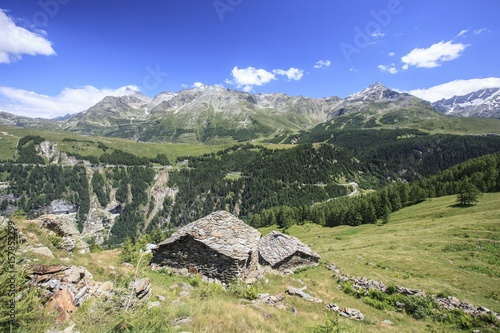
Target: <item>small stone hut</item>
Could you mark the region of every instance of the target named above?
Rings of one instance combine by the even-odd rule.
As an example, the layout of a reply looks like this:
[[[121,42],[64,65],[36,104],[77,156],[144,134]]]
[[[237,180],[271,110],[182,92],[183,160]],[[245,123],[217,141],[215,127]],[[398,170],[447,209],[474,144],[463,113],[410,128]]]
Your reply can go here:
[[[303,267],[313,266],[318,264],[320,256],[295,237],[281,233],[282,232],[273,231],[259,240],[259,263],[262,265],[267,265],[276,270],[283,272],[289,272],[297,269]]]
[[[226,211],[218,211],[178,229],[171,237],[160,243],[153,253],[152,264],[180,269],[184,268],[197,271],[207,277],[216,279],[227,283],[234,279],[243,279],[258,269],[258,243],[261,236],[260,232],[245,223]]]

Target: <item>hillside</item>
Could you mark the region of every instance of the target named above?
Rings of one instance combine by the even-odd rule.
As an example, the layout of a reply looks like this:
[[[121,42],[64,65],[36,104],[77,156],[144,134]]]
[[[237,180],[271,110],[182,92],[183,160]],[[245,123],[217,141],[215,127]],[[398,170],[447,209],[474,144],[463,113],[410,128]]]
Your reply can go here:
[[[60,210],[54,206],[70,205],[75,225],[87,238],[108,246],[120,244],[128,237],[136,237],[159,228],[166,230],[183,225],[218,210],[226,210],[256,226],[272,224],[278,220],[285,224],[308,220],[324,225],[368,223],[419,199],[458,193],[458,181],[450,185],[433,181],[420,184],[415,181],[435,174],[439,171],[470,159],[500,151],[500,138],[495,136],[469,136],[429,135],[418,131],[398,130],[374,130],[357,132],[344,131],[329,144],[307,144],[281,149],[249,144],[233,146],[199,156],[178,156],[174,159],[163,153],[137,155],[92,139],[64,138],[57,144],[35,135],[22,137],[16,140],[15,161],[8,161],[0,165],[0,180],[4,184],[0,193],[0,212],[10,215],[19,209],[34,217]],[[394,182],[398,185],[387,189],[391,205],[379,203],[382,197],[368,196],[368,201],[347,202],[342,208],[350,212],[338,218],[340,211],[331,208],[331,204],[344,202],[343,196],[355,197],[362,193],[380,189]],[[462,176],[473,177],[483,191],[495,191],[496,175],[479,160],[473,162],[482,173],[475,175],[470,172]],[[68,145],[76,148],[77,153],[61,151],[58,146]],[[499,164],[491,155],[488,161],[490,167]],[[143,150],[150,149],[149,144],[142,143]],[[359,205],[363,206],[361,212],[355,212]],[[406,181],[415,182],[407,187]]]
[[[249,141],[290,142],[313,133],[344,129],[388,128],[413,128],[435,133],[474,134],[500,133],[500,120],[491,118],[486,119],[459,117],[450,117],[446,115],[473,116],[477,113],[449,112],[443,109],[448,104],[432,104],[409,94],[392,90],[379,83],[374,83],[365,89],[344,98],[335,97],[312,98],[282,94],[252,94],[216,86],[202,86],[177,92],[163,92],[152,98],[139,93],[118,97],[108,96],[87,110],[62,119],[52,120],[20,117],[6,113],[0,113],[0,124],[27,128],[69,132],[87,135],[129,139],[133,141],[215,145]],[[481,116],[487,117],[491,112],[484,111]],[[456,98],[453,103],[460,101],[465,98]],[[478,98],[484,96],[478,92]]]
[[[35,311],[17,332],[28,332],[34,319],[43,331],[52,328],[64,329],[74,323],[74,329],[83,332],[109,332],[126,329],[131,332],[175,332],[179,331],[244,332],[323,332],[336,329],[343,332],[402,332],[479,330],[484,333],[496,331],[490,323],[469,321],[450,323],[429,318],[417,320],[391,308],[380,310],[370,305],[366,299],[350,296],[338,288],[338,284],[326,266],[333,263],[347,273],[411,288],[417,288],[433,294],[452,295],[460,299],[499,312],[498,297],[499,269],[497,244],[500,233],[497,222],[500,212],[497,204],[500,198],[498,193],[484,195],[476,206],[468,208],[456,208],[454,196],[428,200],[393,214],[388,224],[351,227],[326,228],[311,224],[290,227],[289,232],[311,246],[322,258],[320,266],[300,271],[290,276],[267,275],[268,283],[262,281],[251,287],[234,284],[226,291],[216,285],[203,283],[195,278],[181,277],[160,271],[151,271],[144,259],[136,269],[120,265],[120,256],[117,250],[80,254],[68,253],[53,247],[48,240],[46,232],[29,223],[17,220],[18,229],[29,235],[28,244],[42,243],[51,249],[56,258],[51,259],[28,252],[22,255],[28,264],[37,258],[38,263],[69,264],[86,267],[97,281],[112,281],[115,291],[137,278],[149,278],[152,285],[151,305],[145,304],[126,310],[123,305],[107,306],[98,299],[89,299],[70,316],[70,321],[54,324],[54,315],[45,314],[42,319],[36,317],[39,310]],[[365,319],[359,322],[336,317],[332,312],[325,309],[327,302],[361,310]],[[251,301],[258,293],[283,294],[285,309]],[[306,292],[323,300],[322,305],[283,293],[289,286],[300,287],[307,286]],[[276,226],[260,229],[264,235]],[[19,316],[25,309],[23,303],[18,306]]]

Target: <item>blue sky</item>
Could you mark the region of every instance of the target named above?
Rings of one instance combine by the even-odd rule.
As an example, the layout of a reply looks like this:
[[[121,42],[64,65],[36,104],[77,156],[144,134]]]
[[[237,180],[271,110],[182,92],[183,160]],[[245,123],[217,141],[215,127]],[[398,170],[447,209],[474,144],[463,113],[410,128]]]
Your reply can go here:
[[[500,23],[498,19],[500,0],[459,1],[401,0],[292,0],[284,1],[254,0],[163,0],[138,1],[68,0],[0,0],[0,110],[27,116],[52,117],[85,110],[107,95],[122,95],[137,91],[151,97],[163,91],[177,91],[203,84],[218,84],[229,88],[257,93],[282,93],[312,97],[347,96],[379,81],[390,88],[411,92],[430,101],[488,87],[500,87]]]

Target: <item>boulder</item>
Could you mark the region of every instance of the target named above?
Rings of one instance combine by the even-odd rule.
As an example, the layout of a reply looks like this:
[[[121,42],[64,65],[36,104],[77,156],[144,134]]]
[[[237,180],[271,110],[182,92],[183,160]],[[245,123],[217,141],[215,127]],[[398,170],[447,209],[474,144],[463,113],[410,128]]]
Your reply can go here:
[[[300,288],[296,288],[292,287],[289,286],[286,291],[287,294],[292,295],[296,295],[307,300],[317,303],[321,303],[323,302],[322,300],[318,298],[314,298],[314,297],[304,292],[304,291],[307,287]]]
[[[146,300],[150,298],[152,293],[150,281],[148,278],[143,278],[135,280],[131,283],[129,288],[132,289],[136,297],[141,300],[144,299]]]
[[[30,251],[34,253],[52,258],[55,258],[52,252],[48,247],[43,246],[41,247],[30,248]]]
[[[76,307],[74,305],[74,300],[73,295],[69,292],[67,288],[63,288],[54,295],[51,300],[47,303],[46,307],[56,310],[60,314],[57,320],[62,321],[66,320],[72,312],[76,311]]]
[[[337,313],[341,316],[345,317],[349,319],[358,320],[364,320],[364,316],[359,310],[351,308],[344,307],[340,307],[336,304],[335,303],[331,303],[326,306],[327,311],[328,310],[333,311]]]

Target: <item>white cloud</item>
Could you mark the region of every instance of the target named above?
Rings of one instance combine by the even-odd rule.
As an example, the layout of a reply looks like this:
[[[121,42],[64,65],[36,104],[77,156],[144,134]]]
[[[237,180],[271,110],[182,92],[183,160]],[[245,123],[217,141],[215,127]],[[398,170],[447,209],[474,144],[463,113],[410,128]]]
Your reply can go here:
[[[409,92],[410,94],[431,102],[435,102],[444,98],[447,99],[456,96],[465,95],[478,90],[490,88],[500,88],[500,78],[494,77],[490,77],[490,78],[463,80],[457,80],[435,86],[425,89],[416,89]]]
[[[205,85],[201,82],[194,82],[192,86],[192,88],[200,88],[204,86]]]
[[[329,60],[318,60],[313,67],[317,69],[329,67],[331,66],[331,61]]]
[[[81,88],[74,89],[72,88],[65,88],[62,92],[55,96],[44,95],[31,91],[9,87],[0,87],[0,96],[5,97],[0,99],[0,110],[22,116],[46,118],[52,118],[70,113],[70,114],[83,111],[94,105],[107,96],[121,96],[134,94],[140,90],[137,86],[130,85],[121,87],[117,89],[99,89],[92,86],[88,85]]]
[[[39,54],[48,56],[57,54],[52,47],[52,43],[40,35],[32,32],[24,28],[17,26],[10,17],[7,16],[4,10],[0,9],[0,63],[8,64],[21,58],[23,54],[31,55],[35,55]]]
[[[480,34],[486,31],[490,32],[489,31],[487,28],[482,28],[480,29],[476,29],[473,31],[475,35],[476,34]]]
[[[375,38],[381,38],[385,36],[386,34],[380,31],[381,30],[376,30],[378,31],[373,32],[371,36]]]
[[[382,72],[387,72],[391,74],[397,74],[398,72],[397,68],[396,68],[394,63],[390,64],[392,65],[380,65],[376,67]]]
[[[241,69],[235,66],[231,73],[233,80],[225,80],[225,83],[233,85],[244,90],[248,92],[252,90],[254,86],[261,86],[279,78],[277,78],[278,75],[285,76],[290,80],[299,80],[303,77],[304,71],[293,67],[287,70],[280,69],[276,69],[269,72],[269,71],[263,69],[259,69],[252,67],[243,68]]]
[[[408,69],[410,65],[422,68],[431,68],[440,66],[444,62],[453,60],[459,57],[461,52],[468,46],[460,43],[454,43],[451,41],[446,42],[442,41],[432,45],[428,49],[419,48],[415,48],[408,54],[402,57],[401,59],[404,64],[403,69]]]
[[[465,29],[461,31],[460,32],[456,37],[459,37],[464,36],[468,31],[469,33],[469,29]]]
[[[271,81],[276,79],[275,74],[274,74],[263,69],[257,69],[253,67],[250,67],[239,69],[236,65],[231,72],[233,79],[232,81],[226,79],[226,83],[230,83],[235,85],[240,88],[243,88],[244,91],[251,91],[254,85],[261,86],[270,82]]]
[[[297,81],[301,79],[303,77],[304,73],[305,72],[301,69],[293,68],[293,67],[287,70],[278,69],[274,70],[273,69],[273,73],[277,75],[282,75],[287,77],[289,81],[290,80],[294,80]]]
[[[389,51],[388,56],[391,57],[395,56],[395,53],[394,52],[390,52]]]

